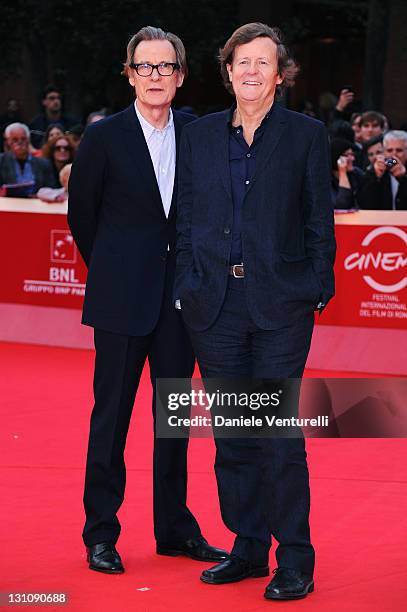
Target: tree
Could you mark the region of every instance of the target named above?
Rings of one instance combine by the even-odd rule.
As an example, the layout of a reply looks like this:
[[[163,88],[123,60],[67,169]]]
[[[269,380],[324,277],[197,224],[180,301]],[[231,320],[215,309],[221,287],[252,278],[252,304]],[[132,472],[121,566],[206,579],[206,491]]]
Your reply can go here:
[[[216,49],[224,42],[224,31],[230,31],[237,23],[237,1],[230,0],[220,3],[214,0],[203,1],[193,0],[187,3],[181,0],[102,0],[98,3],[88,3],[81,0],[60,0],[53,2],[46,0],[4,0],[2,4],[2,19],[0,25],[0,50],[2,54],[1,71],[3,78],[20,71],[22,79],[27,69],[32,73],[37,90],[34,94],[39,98],[43,88],[49,81],[65,89],[65,104],[71,113],[81,115],[86,105],[95,108],[107,103],[115,104],[117,95],[121,98],[127,86],[120,74],[127,42],[131,35],[144,25],[152,24],[177,33],[187,46],[192,77],[198,81],[204,78],[206,62],[215,62]]]

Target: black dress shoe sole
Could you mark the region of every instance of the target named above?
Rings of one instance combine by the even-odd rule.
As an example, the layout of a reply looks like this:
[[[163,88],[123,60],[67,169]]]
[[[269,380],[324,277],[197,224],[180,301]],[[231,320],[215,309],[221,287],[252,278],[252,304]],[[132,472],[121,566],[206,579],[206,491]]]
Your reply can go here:
[[[89,565],[89,569],[99,572],[109,574],[123,574],[125,570],[123,569],[125,568],[119,569],[108,569],[100,568],[95,566]]]
[[[155,552],[159,555],[175,557],[178,556],[185,556],[194,560],[205,562],[221,562],[227,560],[228,556],[221,557],[219,556],[208,556],[202,557],[186,551],[178,549],[172,549],[164,548],[158,545]]]
[[[271,600],[288,600],[301,599],[306,597],[310,593],[314,592],[314,584],[312,581],[301,594],[288,594],[290,593],[284,594],[285,593],[280,594],[268,593],[267,590],[264,594],[264,598]]]
[[[232,583],[241,581],[247,578],[256,578],[269,576],[269,566],[254,568],[250,573],[246,573],[237,577],[220,579],[203,575],[199,576],[201,581],[207,584],[215,584],[213,585]]]

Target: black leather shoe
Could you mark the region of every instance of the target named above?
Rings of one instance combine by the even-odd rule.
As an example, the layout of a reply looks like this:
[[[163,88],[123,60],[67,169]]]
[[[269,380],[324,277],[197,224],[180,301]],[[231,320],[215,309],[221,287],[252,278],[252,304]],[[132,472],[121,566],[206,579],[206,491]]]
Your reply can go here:
[[[122,564],[120,556],[115,548],[114,544],[107,542],[102,542],[89,547],[87,550],[88,551],[87,558],[89,564],[89,568],[96,571],[112,574],[124,573],[124,568]]]
[[[244,560],[234,555],[225,561],[203,572],[200,578],[203,582],[210,584],[221,584],[237,582],[250,577],[264,577],[269,575],[269,568],[267,565],[261,566],[255,566]]]
[[[314,582],[311,576],[303,574],[298,570],[286,568],[276,568],[273,572],[275,575],[267,587],[264,595],[266,599],[281,600],[300,599],[306,597],[310,593],[314,591]]]
[[[228,553],[224,550],[210,546],[203,537],[200,537],[195,539],[191,539],[182,544],[171,545],[161,544],[157,543],[156,551],[158,555],[177,556],[183,555],[195,560],[202,561],[222,561],[228,558]]]

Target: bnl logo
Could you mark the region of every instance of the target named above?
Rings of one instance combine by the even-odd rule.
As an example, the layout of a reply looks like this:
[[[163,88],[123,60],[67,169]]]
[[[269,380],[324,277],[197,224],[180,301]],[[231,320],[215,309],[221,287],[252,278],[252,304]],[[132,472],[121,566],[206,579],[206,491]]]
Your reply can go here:
[[[69,230],[51,230],[50,241],[50,258],[51,262],[63,264],[69,263],[73,264],[77,262],[77,249],[72,236]]]

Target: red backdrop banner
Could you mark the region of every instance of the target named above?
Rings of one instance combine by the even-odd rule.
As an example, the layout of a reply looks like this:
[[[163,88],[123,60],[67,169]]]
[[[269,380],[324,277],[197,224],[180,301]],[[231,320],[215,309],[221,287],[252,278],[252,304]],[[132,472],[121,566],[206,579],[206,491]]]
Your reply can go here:
[[[336,224],[337,256],[335,267],[336,285],[336,295],[320,317],[316,317],[317,324],[385,328],[407,328],[407,280],[406,276],[407,256],[407,227],[391,225],[382,225]]]
[[[0,259],[7,265],[3,265],[0,294],[0,302],[4,302],[78,309],[82,308],[86,277],[86,268],[75,245],[68,227],[65,214],[45,214],[9,212],[1,212],[1,226]]]
[[[407,256],[407,211],[361,211],[354,214],[336,216],[337,259],[335,264],[336,284],[336,295],[320,317],[316,317],[316,324],[363,327],[407,329],[407,280],[406,276]],[[73,241],[66,220],[66,205],[45,205],[37,201],[0,199],[1,236],[0,245],[0,256],[3,263],[0,287],[0,302],[78,309],[82,308],[86,277],[86,268]]]

